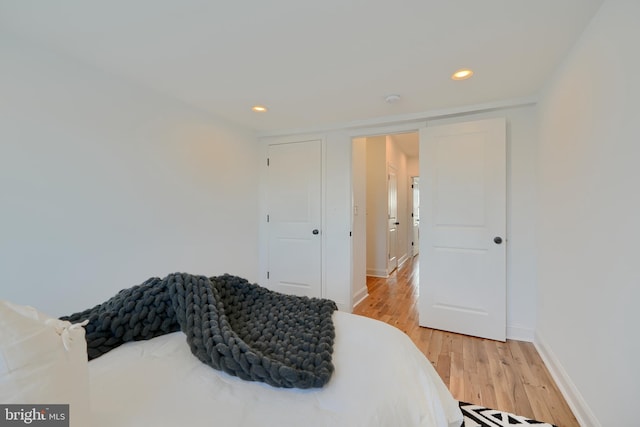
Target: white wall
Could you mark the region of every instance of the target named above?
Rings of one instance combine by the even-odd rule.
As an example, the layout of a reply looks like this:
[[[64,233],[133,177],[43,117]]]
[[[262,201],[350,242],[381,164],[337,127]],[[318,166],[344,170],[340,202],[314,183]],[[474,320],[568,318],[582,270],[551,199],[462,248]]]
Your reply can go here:
[[[325,158],[326,172],[324,233],[323,237],[325,241],[323,267],[326,297],[335,301],[340,310],[351,312],[352,306],[352,298],[350,286],[351,276],[351,230],[352,201],[351,168],[352,163],[351,154],[352,147],[350,138],[344,132],[331,132],[326,135],[326,153]]]
[[[546,89],[540,107],[538,262],[539,269],[538,327],[536,341],[571,401],[582,424],[629,427],[639,425],[635,408],[640,392],[640,335],[637,328],[640,323],[640,272],[638,268],[640,232],[640,168],[639,122],[640,114],[640,81],[637,75],[640,64],[638,45],[640,38],[640,2],[619,0],[605,2]]]
[[[458,117],[427,121],[429,126],[497,117],[505,117],[507,122],[507,292],[507,338],[533,341],[536,324],[536,247],[535,224],[537,152],[537,120],[536,109],[533,105],[478,114],[469,114]]]
[[[411,157],[407,158],[407,172],[410,177],[414,177],[419,176],[419,158],[417,157]]]
[[[2,35],[0,39],[0,298],[34,306],[53,315],[63,315],[100,303],[121,289],[135,285],[152,276],[162,276],[175,271],[212,275],[228,272],[257,280],[257,161],[255,136],[250,132],[227,124],[166,98],[26,42]]]
[[[388,208],[386,150],[386,136],[366,137],[367,148],[366,153],[367,157],[366,172],[367,179],[366,186],[366,194],[367,208],[366,212],[367,228],[367,258],[366,263],[367,275],[386,277],[387,273],[387,228]]]

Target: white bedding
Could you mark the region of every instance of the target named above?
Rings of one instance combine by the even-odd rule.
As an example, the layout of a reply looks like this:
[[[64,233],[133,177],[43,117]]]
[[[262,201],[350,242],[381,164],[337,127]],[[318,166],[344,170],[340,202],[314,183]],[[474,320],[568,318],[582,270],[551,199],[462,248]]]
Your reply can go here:
[[[430,363],[404,333],[382,322],[336,311],[333,318],[336,330],[333,359],[335,371],[331,380],[324,388],[307,390],[274,388],[262,383],[248,382],[213,369],[199,361],[190,351],[184,334],[179,332],[146,341],[125,344],[89,363],[93,427],[188,427],[319,426],[333,427],[416,426],[459,426],[463,419],[458,406]]]

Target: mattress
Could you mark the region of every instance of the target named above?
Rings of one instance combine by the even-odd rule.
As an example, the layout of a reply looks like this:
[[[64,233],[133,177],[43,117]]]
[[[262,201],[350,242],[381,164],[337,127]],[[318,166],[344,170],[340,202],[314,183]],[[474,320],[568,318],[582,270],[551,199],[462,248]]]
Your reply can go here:
[[[205,365],[191,353],[184,334],[177,332],[145,341],[128,343],[94,360],[89,363],[91,412],[94,427],[169,427],[188,426],[193,427],[216,426],[251,427],[258,426],[353,427],[398,426],[451,427],[461,425],[462,415],[457,404],[430,363],[404,333],[382,322],[359,316],[336,311],[333,316],[336,333],[333,358],[335,373],[324,388],[303,390],[275,388],[263,383],[245,381]]]

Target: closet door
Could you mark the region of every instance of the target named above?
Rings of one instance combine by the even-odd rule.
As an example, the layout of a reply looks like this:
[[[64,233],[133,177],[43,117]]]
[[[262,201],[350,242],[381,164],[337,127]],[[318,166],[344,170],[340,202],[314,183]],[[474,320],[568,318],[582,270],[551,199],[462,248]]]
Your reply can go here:
[[[321,222],[322,202],[322,140],[311,140],[298,142],[268,145],[267,219],[268,241],[268,284],[271,289],[284,293],[314,297],[322,297],[322,226]]]

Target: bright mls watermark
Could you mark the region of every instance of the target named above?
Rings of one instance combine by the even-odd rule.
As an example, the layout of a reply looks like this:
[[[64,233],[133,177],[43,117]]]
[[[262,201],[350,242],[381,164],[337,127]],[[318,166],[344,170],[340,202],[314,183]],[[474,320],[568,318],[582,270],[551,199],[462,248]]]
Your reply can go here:
[[[69,427],[69,404],[35,405],[5,404],[0,404],[0,427],[32,426],[43,427]]]

